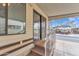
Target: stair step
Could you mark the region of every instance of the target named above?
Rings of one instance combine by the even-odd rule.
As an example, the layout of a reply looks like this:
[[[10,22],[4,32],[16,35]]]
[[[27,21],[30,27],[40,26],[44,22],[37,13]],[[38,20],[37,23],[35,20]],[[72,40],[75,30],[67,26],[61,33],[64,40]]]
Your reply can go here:
[[[39,40],[41,41],[37,41],[35,42],[35,46],[42,48],[46,47],[45,46],[45,41]]]
[[[34,42],[35,43],[35,47],[32,49],[31,53],[28,54],[28,56],[45,56],[45,48],[44,44],[45,46],[45,41],[43,40],[39,40]]]
[[[37,54],[41,56],[44,56],[45,55],[45,51],[46,50],[40,49],[37,47],[36,47],[32,49],[32,52]]]
[[[39,55],[33,52],[31,52],[27,55],[30,56],[39,56]]]
[[[44,50],[45,52],[45,48],[44,47],[40,47],[35,45],[35,47],[41,50]]]

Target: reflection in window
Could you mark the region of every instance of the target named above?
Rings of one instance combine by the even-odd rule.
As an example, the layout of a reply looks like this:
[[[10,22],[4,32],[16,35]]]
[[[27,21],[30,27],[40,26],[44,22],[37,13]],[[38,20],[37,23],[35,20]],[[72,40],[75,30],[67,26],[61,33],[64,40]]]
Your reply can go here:
[[[40,15],[35,12],[34,13],[34,40],[36,40],[40,39]]]
[[[5,7],[2,6],[2,4],[0,4],[0,35],[2,35],[6,34],[5,27],[6,29],[5,23],[6,19],[5,21]]]
[[[36,12],[34,12],[34,40],[40,40],[45,39],[46,35],[46,19],[41,15]]]
[[[5,28],[5,18],[0,17],[0,34],[2,35],[6,33]]]
[[[12,34],[23,33],[25,32],[25,27],[26,13],[26,4],[22,4],[21,3],[17,4],[10,4],[10,6],[8,6],[8,34]]]
[[[41,27],[42,25],[42,38],[43,40],[46,36],[46,19],[43,17],[42,16],[41,23],[42,21]]]
[[[5,3],[5,4],[0,3],[0,35],[14,34],[21,33],[25,33],[26,29],[25,25],[26,26],[25,22],[26,24],[26,4],[22,3],[13,3],[9,4]],[[7,27],[7,25],[8,25],[8,26]]]

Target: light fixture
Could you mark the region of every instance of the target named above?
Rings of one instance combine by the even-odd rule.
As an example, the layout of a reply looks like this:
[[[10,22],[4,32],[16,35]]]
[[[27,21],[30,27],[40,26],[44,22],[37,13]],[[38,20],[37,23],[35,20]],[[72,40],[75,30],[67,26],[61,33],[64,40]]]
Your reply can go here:
[[[2,6],[5,7],[6,5],[6,3],[3,3]]]
[[[1,5],[5,7],[6,5],[6,3],[4,3]],[[10,3],[8,3],[8,6],[10,6]]]

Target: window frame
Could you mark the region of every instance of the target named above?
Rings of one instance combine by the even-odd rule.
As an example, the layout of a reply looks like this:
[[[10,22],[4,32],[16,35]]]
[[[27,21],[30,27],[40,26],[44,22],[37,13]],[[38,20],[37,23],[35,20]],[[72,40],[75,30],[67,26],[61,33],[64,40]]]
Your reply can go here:
[[[37,13],[35,14],[39,15],[39,16],[41,20],[41,17],[39,13],[35,10],[33,10],[33,41],[34,39],[34,14]],[[40,37],[39,37],[41,40],[41,32],[38,33],[40,33]],[[40,29],[41,29],[41,25],[40,24]],[[39,21],[40,23],[40,20]],[[41,31],[41,30],[40,30],[40,31]]]
[[[0,34],[0,36],[13,35],[15,35],[26,34],[26,12],[25,15],[25,19],[24,22],[25,20],[25,25],[24,32],[22,33],[17,33],[13,34],[15,33],[11,34],[8,34],[8,6],[9,8],[8,3],[5,3],[5,6],[3,6],[5,10],[5,14],[4,12],[5,18],[5,34]],[[25,5],[25,13],[26,11],[26,3],[24,3]],[[15,4],[14,2],[13,4]],[[18,2],[17,4],[19,4]],[[23,4],[23,3],[22,2],[22,4]]]
[[[34,39],[34,13],[38,14],[40,17],[40,40],[42,40],[42,20],[43,22],[42,17],[45,21],[45,37],[46,35],[46,18],[35,10],[33,10],[33,41]]]

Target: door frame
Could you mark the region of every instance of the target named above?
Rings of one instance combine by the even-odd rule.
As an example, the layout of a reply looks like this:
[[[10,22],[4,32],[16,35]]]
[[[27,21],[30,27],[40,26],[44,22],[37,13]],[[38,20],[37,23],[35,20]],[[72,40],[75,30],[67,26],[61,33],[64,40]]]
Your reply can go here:
[[[38,14],[40,17],[40,40],[42,40],[41,31],[42,31],[41,24],[41,15],[35,10],[33,10],[33,41],[34,39],[34,13]]]
[[[39,13],[35,10],[33,10],[33,41],[34,39],[34,13],[38,14],[40,17],[40,40],[42,40],[42,18],[44,18],[45,22],[45,37],[46,35],[46,18]]]

